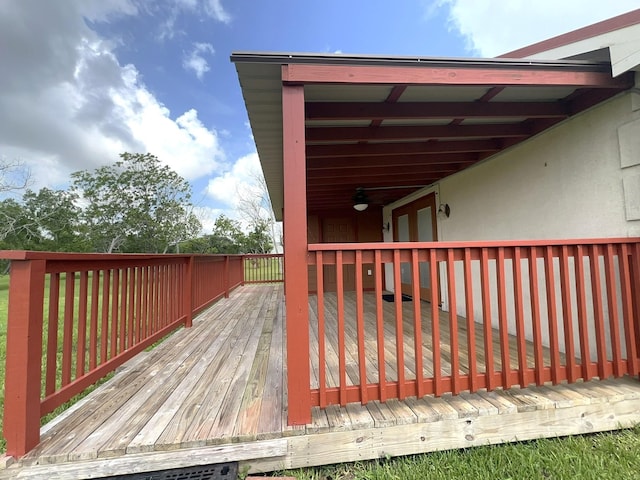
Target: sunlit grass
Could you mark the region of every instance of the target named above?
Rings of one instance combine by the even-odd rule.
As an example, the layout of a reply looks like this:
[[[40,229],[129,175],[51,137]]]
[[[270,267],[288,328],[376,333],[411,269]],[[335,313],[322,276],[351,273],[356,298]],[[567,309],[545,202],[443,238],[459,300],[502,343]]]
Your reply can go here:
[[[284,276],[283,261],[282,257],[271,257],[259,258],[258,257],[251,259],[245,259],[244,268],[245,281],[251,282],[252,281],[281,281]]]

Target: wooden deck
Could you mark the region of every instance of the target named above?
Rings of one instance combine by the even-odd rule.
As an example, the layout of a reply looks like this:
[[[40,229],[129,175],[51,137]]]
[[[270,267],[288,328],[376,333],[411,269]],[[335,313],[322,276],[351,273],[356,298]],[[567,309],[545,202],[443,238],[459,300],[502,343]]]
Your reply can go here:
[[[314,407],[312,424],[301,427],[286,426],[287,400],[285,373],[282,285],[257,285],[238,288],[229,299],[221,300],[198,317],[192,328],[176,332],[156,348],[133,359],[110,380],[42,429],[42,443],[19,462],[0,472],[0,478],[68,479],[91,478],[238,460],[253,471],[259,471],[351,461],[545,437],[616,429],[640,422],[640,383],[630,378],[574,384],[425,398],[330,407],[323,410]],[[375,361],[370,363],[367,376],[376,379]],[[351,383],[357,381],[357,368],[350,370]],[[312,379],[318,377],[317,363],[313,363]],[[318,347],[312,336],[312,353]],[[393,360],[387,374],[392,375]],[[478,355],[483,355],[480,341]]]

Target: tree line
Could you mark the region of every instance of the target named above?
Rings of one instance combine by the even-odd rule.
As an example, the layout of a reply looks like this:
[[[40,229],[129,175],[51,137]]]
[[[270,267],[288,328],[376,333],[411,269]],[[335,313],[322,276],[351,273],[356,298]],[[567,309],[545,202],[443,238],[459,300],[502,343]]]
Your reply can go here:
[[[123,153],[114,164],[95,169],[73,172],[68,190],[58,190],[43,188],[36,192],[27,188],[27,182],[10,182],[8,173],[18,171],[17,164],[0,161],[0,192],[23,191],[22,198],[7,196],[0,201],[0,249],[9,249],[78,252],[135,253],[268,253],[274,246],[269,234],[270,226],[266,220],[258,219],[249,226],[249,232],[245,233],[238,222],[221,215],[216,221],[211,234],[201,235],[202,225],[191,199],[191,187],[187,181],[151,154]]]

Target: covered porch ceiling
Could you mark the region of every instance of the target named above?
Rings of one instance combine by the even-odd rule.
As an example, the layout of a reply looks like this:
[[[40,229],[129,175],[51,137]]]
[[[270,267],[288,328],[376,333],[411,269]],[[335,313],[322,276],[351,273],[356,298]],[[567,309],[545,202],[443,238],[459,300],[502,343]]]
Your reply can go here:
[[[356,188],[364,188],[372,206],[387,205],[418,189],[435,183],[521,142],[633,86],[633,73],[612,77],[610,63],[586,61],[545,61],[502,59],[451,59],[264,53],[233,53],[231,59],[236,65],[255,141],[276,216],[281,219],[283,202],[282,85],[304,85],[305,105],[307,211],[311,213],[350,211]]]

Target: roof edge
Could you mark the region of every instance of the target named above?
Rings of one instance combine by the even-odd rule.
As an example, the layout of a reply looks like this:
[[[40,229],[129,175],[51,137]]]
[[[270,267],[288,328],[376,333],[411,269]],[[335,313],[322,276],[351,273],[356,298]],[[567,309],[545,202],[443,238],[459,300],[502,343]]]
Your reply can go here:
[[[585,60],[536,60],[508,58],[470,58],[448,57],[420,57],[398,56],[335,54],[327,54],[280,52],[238,51],[231,54],[230,61],[237,64],[246,63],[285,64],[323,64],[338,65],[342,64],[355,65],[380,65],[446,67],[464,67],[475,68],[479,67],[510,68],[521,66],[529,68],[550,68],[598,71],[610,71],[610,63]]]
[[[626,13],[556,36],[503,54],[497,57],[502,59],[511,58],[517,58],[521,59],[533,55],[564,46],[617,30],[638,24],[640,24],[640,8]]]

